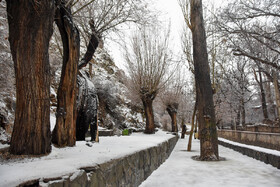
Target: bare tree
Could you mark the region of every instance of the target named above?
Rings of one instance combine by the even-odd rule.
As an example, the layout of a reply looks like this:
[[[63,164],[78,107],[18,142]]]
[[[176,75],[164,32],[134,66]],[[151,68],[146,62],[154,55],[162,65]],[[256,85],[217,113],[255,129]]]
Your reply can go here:
[[[71,146],[75,145],[75,138],[76,130],[84,129],[83,127],[79,127],[76,129],[76,123],[79,125],[89,125],[79,119],[86,119],[82,112],[83,106],[79,105],[78,112],[79,117],[76,122],[77,115],[75,103],[76,103],[76,87],[77,71],[88,64],[100,42],[102,43],[104,36],[110,32],[116,32],[121,24],[131,22],[141,24],[147,21],[150,13],[146,12],[145,16],[139,16],[146,10],[144,4],[140,0],[137,4],[135,1],[126,1],[122,0],[118,1],[108,0],[103,1],[99,0],[91,1],[93,0],[85,1],[60,0],[56,2],[57,11],[56,12],[56,22],[61,35],[63,46],[63,60],[62,75],[58,92],[58,97],[57,120],[56,126],[53,132],[53,143],[59,146]],[[78,28],[81,32],[82,40],[82,51],[86,51],[79,62],[80,45]],[[84,132],[76,132],[80,134]]]
[[[265,1],[257,0],[250,1],[242,0],[236,0],[229,3],[217,16],[217,25],[222,34],[227,40],[228,46],[233,50],[233,54],[237,56],[245,56],[258,66],[259,62],[263,66],[267,66],[270,68],[262,68],[262,72],[267,76],[269,81],[273,83],[273,76],[272,72],[279,69],[279,57],[280,53],[279,48],[280,39],[279,30],[279,0],[269,0]],[[263,110],[266,119],[267,118],[264,100],[265,96],[265,92],[261,90]],[[279,90],[275,89],[275,95],[279,94]],[[278,81],[274,82],[278,84],[274,87],[279,87]],[[277,104],[277,108],[280,108],[279,104]]]
[[[190,0],[190,3],[184,0],[180,1],[181,6],[185,19],[186,23],[192,32],[193,46],[193,54],[194,66],[195,80],[197,99],[199,130],[200,128],[199,134],[201,147],[199,160],[219,160],[217,135],[216,128],[215,112],[214,108],[212,86],[211,88],[210,71],[207,50],[206,37],[203,19],[202,6],[202,0]],[[188,13],[190,7],[190,14]]]
[[[255,61],[259,61],[261,63],[269,65],[279,70],[279,64],[278,57],[280,53],[278,48],[280,39],[279,32],[279,0],[269,0],[265,1],[257,0],[252,1],[240,0],[235,0],[228,5],[218,16],[218,21],[219,29],[224,32],[224,34],[231,42],[236,55],[245,56]],[[251,47],[237,45],[241,41],[245,42],[250,38],[251,43],[259,46],[263,46],[271,51],[269,58],[264,51],[259,51],[257,47],[252,51]]]
[[[261,95],[261,101],[263,113],[264,119],[266,119],[266,121],[269,117],[268,116],[267,104],[266,99],[266,95],[264,89],[264,84],[262,72],[262,69],[259,63],[255,63],[257,64],[257,71],[254,67],[253,69],[254,75],[256,81],[259,86]]]
[[[49,74],[50,68],[48,51],[50,38],[53,32],[54,10],[54,1],[42,1],[39,3],[35,1],[6,0],[9,26],[9,38],[10,46],[13,58],[16,78],[16,108],[15,119],[11,142],[10,152],[14,154],[34,154],[36,155],[49,153],[51,149],[50,114],[50,78]]]
[[[177,115],[180,103],[182,100],[184,96],[183,95],[183,82],[179,74],[177,78],[174,80],[170,81],[169,85],[166,86],[164,91],[160,96],[161,99],[171,119],[171,122],[172,132],[178,132],[177,117]]]
[[[235,119],[237,126],[241,122],[244,127],[246,122],[245,120],[246,118],[245,106],[251,99],[253,96],[252,91],[248,88],[250,88],[249,75],[250,77],[251,73],[249,70],[250,64],[249,65],[249,60],[244,57],[239,57],[238,59],[228,62],[221,67],[224,72],[223,75],[224,75],[223,82],[224,84],[221,89],[222,95],[225,97],[221,98],[226,101],[229,105],[230,109],[234,110],[236,115]]]
[[[112,34],[117,35],[122,35],[123,28],[125,28],[129,25],[134,24],[141,26],[151,24],[156,18],[156,14],[148,8],[147,2],[142,0],[98,0],[80,1],[76,0],[72,6],[74,11],[73,16],[81,32],[81,47],[87,49],[84,56],[79,64],[79,69],[86,66],[89,61],[90,61],[92,56],[98,45],[103,46],[103,41],[107,38],[114,40]]]
[[[133,87],[132,87],[142,101],[144,108],[146,120],[146,124],[145,133],[149,134],[154,133],[155,126],[154,122],[153,105],[153,101],[164,86],[167,81],[167,74],[168,62],[171,60],[170,55],[168,48],[168,39],[169,33],[162,35],[162,33],[158,33],[158,29],[149,29],[145,28],[142,30],[138,30],[131,40],[131,44],[130,48],[127,48],[126,51],[125,56],[128,67],[129,72]]]

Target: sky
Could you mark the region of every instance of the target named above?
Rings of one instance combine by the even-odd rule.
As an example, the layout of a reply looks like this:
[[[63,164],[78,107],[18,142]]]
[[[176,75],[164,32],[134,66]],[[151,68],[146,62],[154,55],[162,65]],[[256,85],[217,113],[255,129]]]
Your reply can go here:
[[[171,26],[170,41],[170,47],[174,52],[175,56],[179,56],[181,52],[181,34],[184,26],[184,21],[182,12],[177,0],[151,0],[151,6],[152,6],[156,9],[161,12],[160,20],[167,23],[164,25],[168,25],[170,20]],[[112,55],[112,56],[117,66],[122,69],[125,70],[125,62],[122,55],[122,49],[118,44],[109,42],[109,46],[110,45],[109,49],[114,49],[108,52]],[[223,0],[203,0],[204,6],[206,3],[210,3],[213,2],[215,6],[215,7],[219,7],[227,1]]]

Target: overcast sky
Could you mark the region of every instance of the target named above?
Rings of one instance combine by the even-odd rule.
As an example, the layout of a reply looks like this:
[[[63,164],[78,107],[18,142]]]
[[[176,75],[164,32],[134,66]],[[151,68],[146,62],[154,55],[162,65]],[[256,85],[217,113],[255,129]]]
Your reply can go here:
[[[161,12],[161,15],[160,20],[164,22],[166,22],[166,26],[168,26],[170,20],[171,26],[171,33],[170,40],[171,38],[170,46],[173,51],[174,49],[174,53],[177,55],[180,53],[181,49],[181,35],[183,27],[183,21],[184,23],[182,12],[177,0],[151,0],[151,1],[156,9]],[[109,44],[114,46],[112,46],[108,49],[113,48],[110,53],[113,57],[117,66],[122,69],[126,68],[125,67],[125,63],[122,57],[122,53],[121,48],[115,44]],[[203,0],[203,4],[209,3],[213,2],[216,8],[221,6],[227,0]]]

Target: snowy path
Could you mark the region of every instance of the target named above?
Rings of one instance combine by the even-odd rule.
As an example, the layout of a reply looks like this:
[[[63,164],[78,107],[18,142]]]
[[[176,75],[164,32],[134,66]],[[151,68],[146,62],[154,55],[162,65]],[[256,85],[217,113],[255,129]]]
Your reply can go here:
[[[159,187],[181,186],[208,187],[218,187],[222,186],[227,187],[246,187],[250,186],[255,187],[259,186],[262,187],[280,187],[280,170],[264,163],[243,155],[230,149],[220,146],[219,147],[219,153],[221,157],[225,157],[227,161],[213,162],[201,162],[192,160],[191,157],[195,155],[199,155],[199,140],[193,140],[193,148],[191,153],[186,151],[188,136],[187,139],[179,139],[173,151],[168,160],[164,163],[155,171],[152,174],[148,179],[141,184],[141,187]]]

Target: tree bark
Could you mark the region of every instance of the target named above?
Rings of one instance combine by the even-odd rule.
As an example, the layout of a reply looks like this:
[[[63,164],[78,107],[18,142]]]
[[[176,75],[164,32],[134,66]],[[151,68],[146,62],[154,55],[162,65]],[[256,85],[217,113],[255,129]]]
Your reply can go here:
[[[236,126],[239,126],[240,125],[241,117],[241,104],[239,104],[239,107],[237,113],[236,122]]]
[[[275,120],[277,117],[275,110],[276,112],[276,110],[272,96],[271,83],[271,82],[267,80],[266,82],[267,82],[265,85],[267,92],[267,99],[270,107],[269,110],[269,115],[273,115],[270,117],[273,117]]]
[[[215,113],[213,99],[213,94],[211,84],[209,69],[208,55],[207,52],[206,37],[203,19],[202,6],[202,0],[190,0],[191,6],[191,15],[190,13],[193,42],[193,54],[195,75],[197,98],[198,96],[198,121],[199,125],[200,149],[200,160],[219,160],[218,149],[218,144],[216,126]]]
[[[181,126],[182,130],[181,135],[181,139],[184,139],[185,138],[186,130],[186,126],[182,121],[182,128]]]
[[[241,122],[243,127],[245,127],[246,121],[246,116],[245,105],[243,97],[242,96],[241,105],[241,113],[242,119],[241,117],[242,121],[243,122]]]
[[[258,78],[255,69],[254,72],[255,80],[256,80],[260,88],[261,98],[262,109],[263,113],[264,119],[268,119],[268,113],[266,101],[266,95],[264,89],[263,83],[263,79],[261,69],[259,65],[258,68],[259,80]]]
[[[6,0],[9,26],[9,39],[12,56],[13,57],[16,80],[16,106],[14,126],[11,140],[10,151],[13,154],[31,154],[36,155],[49,153],[51,150],[50,114],[50,69],[48,49],[49,47],[49,42],[53,32],[54,10],[54,1],[48,0],[50,1],[18,0]]]
[[[90,24],[92,31],[92,32],[89,43],[88,42],[87,50],[80,63],[78,67],[78,69],[82,69],[83,67],[87,66],[87,65],[92,58],[93,55],[97,48],[99,44],[100,39],[98,38],[100,38],[96,32],[96,28],[95,30],[94,25],[92,21]]]
[[[55,145],[59,147],[70,146],[74,146],[76,141],[76,94],[77,90],[76,86],[78,66],[80,45],[79,34],[78,30],[72,21],[72,17],[70,9],[66,7],[64,1],[58,1],[57,3],[56,16],[55,20],[60,32],[62,38],[63,46],[63,61],[62,72],[59,86],[57,95],[57,99],[58,103],[56,117],[56,125],[53,131],[52,141]]]
[[[261,92],[262,109],[263,111],[264,119],[268,119],[268,113],[266,101],[266,96],[263,85],[263,81],[262,74],[260,70],[260,67],[259,70],[259,79],[260,77],[259,84]]]
[[[273,81],[275,92],[276,103],[277,113],[277,118],[280,119],[280,95],[278,83],[277,73],[274,71],[273,72]]]
[[[170,116],[171,120],[172,132],[178,132],[177,119],[177,113],[178,107],[178,103],[174,103],[172,104],[167,106],[166,111],[167,109],[167,111]]]
[[[153,105],[152,107],[153,100],[151,98],[147,97],[143,98],[142,99],[142,100],[144,108],[146,121],[146,125],[144,133],[149,134],[153,134],[155,131],[154,117],[153,110]]]
[[[190,132],[188,146],[187,151],[191,151],[192,142],[192,138],[195,124],[195,117],[197,110],[197,100],[196,100],[193,112],[192,119],[191,129]]]

